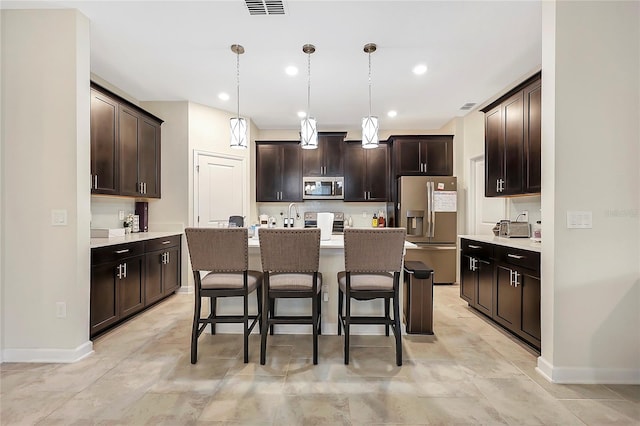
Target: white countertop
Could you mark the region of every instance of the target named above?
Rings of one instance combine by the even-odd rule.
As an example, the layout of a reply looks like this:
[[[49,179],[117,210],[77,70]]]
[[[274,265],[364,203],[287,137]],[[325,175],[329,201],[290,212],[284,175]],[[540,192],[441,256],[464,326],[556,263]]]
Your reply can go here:
[[[127,234],[121,237],[101,238],[91,238],[90,243],[90,248],[95,248],[134,242],[147,240],[157,238],[161,238],[170,236],[181,235],[183,232],[169,231],[164,231],[162,232],[143,232]]]
[[[514,248],[532,251],[535,252],[541,252],[541,242],[536,242],[528,238],[508,238],[489,235],[458,235],[458,238],[462,238],[499,245]]]
[[[344,235],[332,235],[330,240],[321,240],[320,247],[322,249],[344,249]],[[249,248],[259,248],[259,239],[256,237],[250,237],[249,240]],[[405,241],[405,248],[414,248],[418,246],[410,242]]]

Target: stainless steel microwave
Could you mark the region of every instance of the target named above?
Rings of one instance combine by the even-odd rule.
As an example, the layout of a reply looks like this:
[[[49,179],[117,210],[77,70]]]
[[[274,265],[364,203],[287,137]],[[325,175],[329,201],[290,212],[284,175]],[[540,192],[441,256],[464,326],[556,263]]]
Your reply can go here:
[[[303,199],[344,199],[344,177],[303,177]]]

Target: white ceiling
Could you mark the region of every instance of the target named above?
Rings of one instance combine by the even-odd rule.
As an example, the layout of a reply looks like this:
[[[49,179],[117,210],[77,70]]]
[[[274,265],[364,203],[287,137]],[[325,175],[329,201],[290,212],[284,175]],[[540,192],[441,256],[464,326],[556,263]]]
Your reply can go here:
[[[378,50],[372,54],[372,114],[380,116],[380,129],[409,130],[438,129],[452,118],[467,113],[459,108],[470,101],[481,104],[538,70],[541,63],[541,1],[535,1],[284,1],[285,15],[251,16],[243,0],[222,1],[47,1],[43,2],[3,1],[2,8],[63,7],[77,8],[91,20],[91,71],[140,101],[163,100],[187,100],[233,112],[236,108],[236,55],[230,51],[230,44],[238,43],[244,46],[246,53],[240,56],[240,114],[251,118],[260,129],[296,129],[299,125],[298,112],[307,109],[307,56],[301,51],[304,44],[313,43],[317,50],[311,57],[311,113],[318,121],[318,131],[358,129],[362,117],[368,114],[368,58],[362,47],[369,42],[377,43]],[[410,71],[418,63],[427,64],[428,72],[420,77]],[[285,74],[284,69],[290,65],[296,65],[300,71],[294,78]],[[217,99],[220,91],[232,95],[227,102]],[[397,117],[388,119],[386,112],[392,109],[397,111]]]

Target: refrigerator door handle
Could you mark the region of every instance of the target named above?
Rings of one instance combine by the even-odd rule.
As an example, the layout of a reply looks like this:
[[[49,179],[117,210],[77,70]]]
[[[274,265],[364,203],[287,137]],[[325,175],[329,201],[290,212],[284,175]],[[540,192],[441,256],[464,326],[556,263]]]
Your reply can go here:
[[[434,182],[430,182],[430,197],[429,201],[430,209],[430,220],[429,218],[431,231],[430,236],[431,238],[435,237],[435,219],[434,198],[435,184]]]
[[[425,237],[431,237],[431,191],[430,193],[431,189],[430,183],[432,182],[427,182],[426,185],[426,202],[427,206],[426,213],[426,226]]]

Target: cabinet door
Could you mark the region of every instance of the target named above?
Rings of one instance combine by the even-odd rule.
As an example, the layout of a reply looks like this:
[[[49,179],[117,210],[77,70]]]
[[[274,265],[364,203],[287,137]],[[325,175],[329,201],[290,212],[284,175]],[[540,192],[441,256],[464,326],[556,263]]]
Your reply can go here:
[[[529,193],[539,193],[541,190],[541,82],[538,81],[524,89],[525,119],[525,129],[524,133],[525,137],[524,150],[525,155],[524,160],[525,164],[524,175],[524,192]]]
[[[476,301],[476,308],[488,316],[492,316],[493,310],[493,284],[494,280],[493,263],[489,261],[481,259],[478,259],[476,263],[477,284]]]
[[[119,282],[120,319],[124,318],[144,308],[144,268],[145,256],[137,256],[121,261],[126,267],[126,272],[124,277]]]
[[[485,113],[485,196],[488,197],[502,195],[498,190],[499,184],[499,180],[503,178],[504,156],[504,136],[502,126],[502,110],[500,105]]]
[[[162,275],[163,287],[163,294],[166,296],[176,291],[180,286],[180,263],[181,251],[179,246],[167,250],[167,263],[163,265]]]
[[[524,135],[524,109],[523,92],[519,92],[505,101],[503,105],[504,133],[505,154],[504,177],[505,181],[503,195],[521,194],[523,190],[522,179],[523,181],[523,157]]]
[[[302,201],[302,179],[301,170],[302,150],[298,144],[292,143],[288,143],[280,146],[281,152],[281,190],[280,201],[295,202]]]
[[[389,176],[388,163],[388,148],[386,144],[381,144],[378,148],[369,149],[365,150],[366,162],[366,167],[365,171],[366,175],[366,188],[369,192],[367,201],[381,201],[386,202],[388,199],[389,189],[388,174]]]
[[[92,193],[101,194],[117,194],[119,190],[118,179],[118,146],[117,142],[118,130],[118,102],[95,90],[91,90],[90,129],[91,137],[91,183]]]
[[[107,263],[91,267],[90,306],[90,336],[93,336],[119,320],[118,311],[118,282],[116,270],[118,263]]]
[[[522,319],[521,330],[524,334],[523,337],[534,344],[535,346],[540,347],[541,331],[541,311],[540,307],[541,295],[541,282],[539,277],[532,273],[525,271],[520,271],[520,284],[522,291]]]
[[[367,191],[365,178],[366,162],[365,151],[360,144],[354,143],[348,143],[345,148],[345,160],[344,167],[345,171],[344,194],[344,201],[366,201],[366,193]]]
[[[496,286],[495,309],[493,318],[498,322],[518,334],[521,326],[521,286],[517,286],[512,285],[511,276],[511,269],[498,264],[496,271],[497,275],[496,280]]]
[[[424,166],[424,174],[432,176],[449,176],[453,175],[453,137],[449,136],[440,136],[442,137],[433,136],[422,142],[422,155]]]
[[[475,306],[475,302],[476,284],[477,276],[473,268],[473,258],[464,254],[461,256],[460,273],[460,297],[466,301],[472,306]]]
[[[135,196],[139,195],[138,164],[138,116],[136,112],[126,107],[121,107],[119,117],[119,133],[120,155],[120,195]]]
[[[162,298],[164,294],[163,283],[163,263],[162,263],[164,251],[154,251],[145,255],[146,266],[145,277],[145,305],[148,306],[153,303]]]
[[[396,158],[395,165],[396,163],[396,175],[402,175],[421,174],[422,170],[421,166],[422,160],[420,155],[422,149],[420,141],[415,139],[396,139],[393,143],[394,154]]]
[[[321,135],[318,137],[320,138],[319,142],[324,142],[323,152],[324,158],[324,176],[344,176],[344,135],[329,135],[325,136]]]
[[[275,145],[266,145],[256,144],[256,195],[257,201],[278,201],[281,185],[281,176],[279,155],[280,151],[279,146]]]
[[[160,123],[145,117],[140,117],[138,124],[139,131],[138,142],[138,169],[139,173],[138,180],[144,184],[143,196],[153,198],[160,198]]]
[[[323,155],[324,145],[321,140],[318,140],[318,149],[302,149],[302,157],[303,177],[323,176],[324,166]]]

